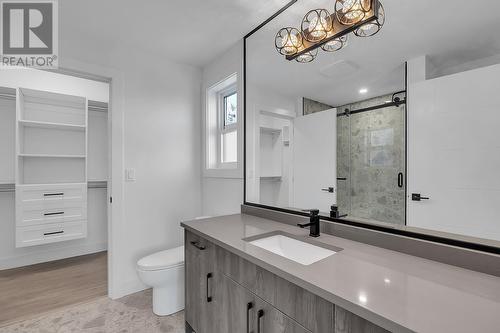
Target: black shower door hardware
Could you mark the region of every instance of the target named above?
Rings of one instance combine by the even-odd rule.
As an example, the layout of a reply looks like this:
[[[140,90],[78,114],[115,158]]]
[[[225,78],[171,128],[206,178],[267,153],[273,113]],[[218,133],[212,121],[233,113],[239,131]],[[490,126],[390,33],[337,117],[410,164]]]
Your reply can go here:
[[[329,193],[334,193],[334,187],[329,187],[328,188],[324,188],[321,190]]]
[[[403,173],[399,172],[401,173],[398,173],[398,186],[399,188],[403,188],[404,184],[404,177]]]
[[[420,195],[422,194],[418,193],[412,193],[412,201],[416,201],[427,200],[431,199],[428,197],[424,197]]]

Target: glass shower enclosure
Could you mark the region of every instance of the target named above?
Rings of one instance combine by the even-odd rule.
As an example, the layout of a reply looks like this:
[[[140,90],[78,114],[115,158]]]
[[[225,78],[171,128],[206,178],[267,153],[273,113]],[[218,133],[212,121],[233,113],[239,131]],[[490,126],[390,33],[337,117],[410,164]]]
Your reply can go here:
[[[405,225],[405,172],[406,168],[405,143],[405,107],[405,93],[397,93],[393,95],[383,96],[365,101],[347,105],[337,108],[337,203],[340,214],[356,220],[383,222],[401,225]]]

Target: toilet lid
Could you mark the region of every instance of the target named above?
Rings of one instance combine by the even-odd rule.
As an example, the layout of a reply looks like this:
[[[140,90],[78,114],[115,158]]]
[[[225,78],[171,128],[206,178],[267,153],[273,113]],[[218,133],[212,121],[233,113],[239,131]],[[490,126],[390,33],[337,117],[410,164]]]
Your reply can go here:
[[[159,270],[177,266],[184,264],[184,246],[158,252],[145,257],[139,260],[137,264],[140,270]]]

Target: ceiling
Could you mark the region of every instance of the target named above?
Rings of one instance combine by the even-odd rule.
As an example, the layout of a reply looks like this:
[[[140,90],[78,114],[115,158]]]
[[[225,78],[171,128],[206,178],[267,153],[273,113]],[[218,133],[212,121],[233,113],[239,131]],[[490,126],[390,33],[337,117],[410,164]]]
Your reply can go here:
[[[239,40],[247,33],[288,2],[285,0],[150,0],[146,1],[118,0],[61,0],[59,4],[60,43],[61,55],[71,57],[77,57],[94,60],[95,54],[118,53],[137,52],[165,57],[171,60],[200,67],[209,63]]]
[[[313,63],[303,64],[288,61],[278,54],[274,47],[274,36],[281,27],[292,26],[299,27],[303,16],[309,9],[322,8],[332,9],[334,0],[311,0],[298,2],[248,39],[247,48],[247,77],[250,84],[294,98],[307,97],[334,106],[338,106],[404,89],[404,61],[423,55],[427,55],[436,73],[443,73],[450,69],[473,63],[475,67],[488,62],[481,59],[500,61],[500,39],[498,35],[498,22],[500,22],[500,1],[476,0],[469,2],[450,0],[382,0],[386,14],[386,23],[381,32],[374,37],[366,38],[358,38],[351,34],[347,46],[337,53],[328,53],[320,51],[317,59]],[[362,95],[359,91],[364,87],[369,91]]]

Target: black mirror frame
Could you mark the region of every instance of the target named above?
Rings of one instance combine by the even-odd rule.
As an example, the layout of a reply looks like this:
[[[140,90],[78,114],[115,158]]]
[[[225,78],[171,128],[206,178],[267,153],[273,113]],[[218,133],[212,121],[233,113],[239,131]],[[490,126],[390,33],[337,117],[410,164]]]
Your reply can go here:
[[[330,222],[391,234],[397,236],[402,236],[442,244],[473,250],[500,255],[500,247],[497,247],[456,238],[452,238],[453,234],[449,234],[451,237],[446,237],[425,233],[426,229],[415,228],[404,226],[389,226],[380,224],[360,222],[346,218],[333,218],[329,216],[320,215],[320,220]],[[310,215],[306,212],[248,202],[246,199],[247,176],[246,137],[246,115],[247,106],[246,93],[247,85],[246,78],[247,68],[246,63],[247,39],[298,1],[299,0],[292,0],[243,37],[243,119],[244,123],[243,144],[243,197],[244,205],[307,217]],[[407,77],[407,63],[405,63],[405,94],[407,91],[408,82]],[[405,214],[406,212],[407,190],[405,187]],[[406,121],[405,140],[407,146],[407,129],[408,125]],[[405,114],[408,115],[408,103],[405,109]],[[407,162],[407,149],[405,149],[405,158]],[[405,163],[406,167],[405,178],[407,173],[407,163]],[[422,232],[417,231],[422,229]],[[466,238],[467,236],[461,237]]]

